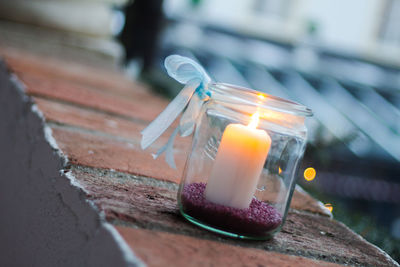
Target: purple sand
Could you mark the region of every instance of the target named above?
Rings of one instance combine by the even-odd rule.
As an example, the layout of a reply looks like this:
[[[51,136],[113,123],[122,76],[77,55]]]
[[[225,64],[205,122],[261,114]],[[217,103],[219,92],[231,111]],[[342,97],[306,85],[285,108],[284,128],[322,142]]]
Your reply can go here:
[[[254,197],[248,209],[241,209],[220,205],[206,200],[205,195],[206,183],[192,183],[184,186],[181,197],[184,212],[192,217],[210,225],[221,229],[222,230],[245,235],[264,235],[276,228],[282,223],[282,217],[278,211],[272,206],[255,198]]]

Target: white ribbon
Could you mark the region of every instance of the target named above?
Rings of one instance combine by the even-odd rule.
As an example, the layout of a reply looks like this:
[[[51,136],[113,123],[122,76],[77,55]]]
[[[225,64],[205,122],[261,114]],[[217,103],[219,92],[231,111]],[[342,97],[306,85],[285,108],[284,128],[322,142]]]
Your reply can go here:
[[[168,74],[170,76],[179,82],[186,85],[180,92],[158,116],[155,120],[154,120],[141,132],[142,136],[141,145],[142,149],[146,149],[162,135],[183,111],[180,122],[178,126],[171,135],[167,143],[153,155],[154,160],[164,152],[166,153],[166,161],[172,168],[176,169],[173,153],[173,145],[175,138],[178,133],[183,137],[191,135],[194,129],[196,120],[199,114],[202,104],[209,98],[210,94],[208,90],[208,86],[211,81],[210,77],[200,65],[189,58],[176,55],[171,55],[166,58],[164,64]]]

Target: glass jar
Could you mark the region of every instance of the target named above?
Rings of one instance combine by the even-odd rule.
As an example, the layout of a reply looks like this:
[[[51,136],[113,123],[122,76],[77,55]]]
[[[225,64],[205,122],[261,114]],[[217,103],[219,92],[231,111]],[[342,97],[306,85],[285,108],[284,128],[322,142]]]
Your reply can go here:
[[[304,106],[284,99],[262,93],[254,90],[222,83],[213,83],[208,87],[212,97],[205,102],[196,123],[196,127],[192,142],[192,149],[186,163],[178,194],[178,202],[181,214],[189,221],[199,226],[218,233],[233,237],[248,239],[267,239],[281,229],[288,211],[296,180],[296,173],[306,145],[307,130],[304,123],[306,116],[312,116],[311,110]]]

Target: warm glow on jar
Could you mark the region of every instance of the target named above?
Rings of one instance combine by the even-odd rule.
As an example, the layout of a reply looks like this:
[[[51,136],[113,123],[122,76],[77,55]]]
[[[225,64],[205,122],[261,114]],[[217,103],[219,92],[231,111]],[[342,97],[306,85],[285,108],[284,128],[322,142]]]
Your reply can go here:
[[[264,100],[266,97],[264,94],[260,93],[256,96],[261,100]]]

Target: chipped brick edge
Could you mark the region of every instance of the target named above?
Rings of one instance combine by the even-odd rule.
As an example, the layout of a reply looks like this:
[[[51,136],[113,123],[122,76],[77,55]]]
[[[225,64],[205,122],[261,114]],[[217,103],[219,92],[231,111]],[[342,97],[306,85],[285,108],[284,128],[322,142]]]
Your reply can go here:
[[[11,73],[0,57],[0,99],[4,99],[0,106],[1,110],[0,121],[3,130],[0,134],[3,151],[0,167],[5,171],[4,179],[0,183],[0,200],[10,204],[1,207],[0,211],[8,220],[0,220],[0,234],[4,237],[0,241],[0,247],[3,255],[0,259],[1,265],[12,266],[20,264],[47,265],[67,265],[106,266],[111,263],[123,266],[144,266],[143,262],[137,258],[124,240],[111,224],[106,222],[104,216],[91,201],[87,200],[83,189],[75,177],[70,173],[63,171],[68,164],[68,159],[59,148],[50,128],[46,126],[43,114],[25,93],[25,87],[15,74]],[[81,253],[53,253],[75,245]],[[42,197],[57,201],[48,201],[43,207],[38,205]],[[29,192],[24,198],[18,199],[19,191]],[[29,223],[18,219],[31,214]],[[38,187],[32,187],[29,183],[34,183],[40,180]],[[38,188],[46,191],[45,196],[40,192],[35,192]],[[74,222],[61,227],[57,223]],[[17,120],[5,126],[11,118]],[[48,216],[38,216],[36,210],[40,212]],[[15,142],[9,142],[13,137]],[[70,242],[64,244],[65,239]],[[51,214],[55,209],[57,213]],[[23,239],[17,237],[24,235]],[[24,158],[28,164],[24,164]]]

